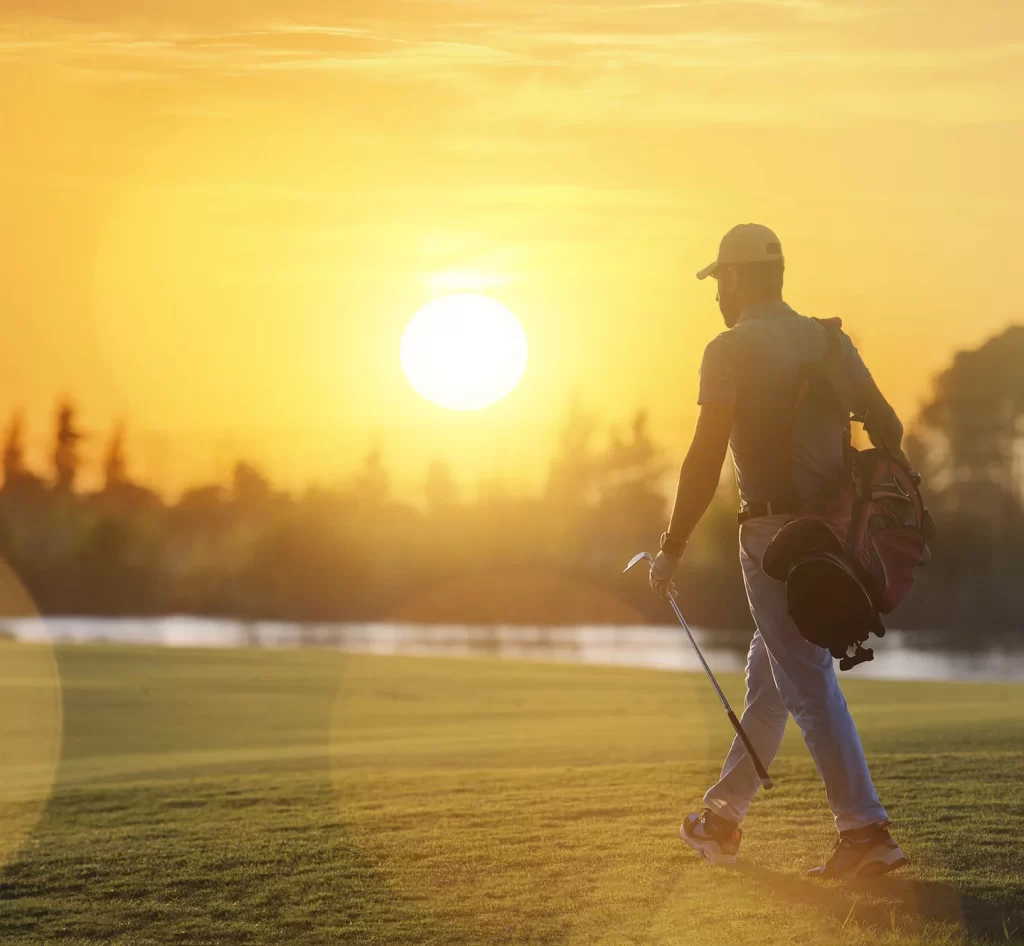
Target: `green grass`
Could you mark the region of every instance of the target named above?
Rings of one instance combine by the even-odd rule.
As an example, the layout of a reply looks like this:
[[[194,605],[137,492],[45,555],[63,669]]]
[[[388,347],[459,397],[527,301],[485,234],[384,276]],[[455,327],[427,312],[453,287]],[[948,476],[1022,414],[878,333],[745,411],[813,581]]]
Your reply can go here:
[[[704,677],[631,670],[473,661],[354,657],[327,652],[175,651],[99,646],[64,648],[56,652],[64,714],[59,765],[46,809],[30,804],[56,748],[55,690],[38,649],[1,643],[0,826],[7,838],[7,862],[0,878],[0,943],[689,944],[906,943],[1024,942],[1024,686],[844,681],[879,788],[915,866],[899,876],[857,885],[814,883],[801,874],[827,854],[833,833],[821,784],[793,725],[772,769],[778,788],[757,800],[745,825],[743,870],[708,869],[676,837],[680,817],[697,806],[729,743],[730,729]],[[739,705],[742,681],[726,676],[725,688]]]

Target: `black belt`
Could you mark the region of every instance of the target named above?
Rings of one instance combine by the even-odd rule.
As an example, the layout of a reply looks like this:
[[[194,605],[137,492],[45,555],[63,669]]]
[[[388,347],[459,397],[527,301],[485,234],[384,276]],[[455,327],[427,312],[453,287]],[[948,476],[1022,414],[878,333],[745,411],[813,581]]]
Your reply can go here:
[[[748,520],[775,515],[798,513],[800,506],[799,500],[790,498],[776,501],[764,501],[752,503],[743,507],[738,514],[738,521],[741,525]]]

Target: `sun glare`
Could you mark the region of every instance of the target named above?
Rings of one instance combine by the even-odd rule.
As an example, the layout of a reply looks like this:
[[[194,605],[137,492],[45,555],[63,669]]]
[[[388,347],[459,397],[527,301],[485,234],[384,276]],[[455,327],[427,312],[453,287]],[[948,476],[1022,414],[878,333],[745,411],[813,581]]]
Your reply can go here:
[[[476,294],[453,294],[435,299],[412,317],[402,338],[400,356],[404,372],[412,387],[424,398],[440,406],[454,410],[469,411],[482,409],[504,398],[515,388],[524,374],[528,352],[527,341],[521,325],[511,311],[495,300]]]

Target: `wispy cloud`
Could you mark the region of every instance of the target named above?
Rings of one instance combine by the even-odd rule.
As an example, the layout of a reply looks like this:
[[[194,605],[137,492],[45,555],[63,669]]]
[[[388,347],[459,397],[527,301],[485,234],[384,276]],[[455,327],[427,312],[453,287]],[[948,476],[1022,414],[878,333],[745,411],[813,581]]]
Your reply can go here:
[[[626,123],[750,120],[753,113],[769,120],[794,121],[830,108],[861,118],[874,108],[880,118],[937,114],[943,101],[954,119],[970,119],[972,93],[979,113],[1016,120],[1024,116],[1018,92],[1024,77],[1024,46],[977,15],[967,36],[908,29],[905,7],[834,0],[681,0],[641,3],[471,2],[467,0],[387,0],[354,4],[344,15],[299,22],[263,2],[263,21],[244,25],[89,26],[62,20],[23,17],[0,24],[0,64],[45,64],[115,81],[202,79],[214,84],[226,77],[292,74],[308,82],[319,76],[342,82],[346,75],[422,83],[447,83],[468,101],[475,116],[531,118],[570,125],[597,121],[613,110]]]
[[[644,2],[633,4],[554,4],[555,9],[570,11],[577,16],[588,14],[641,17],[645,14],[670,12],[675,13],[698,10],[711,10],[721,13],[756,9],[760,8],[775,14],[817,23],[828,22],[847,22],[878,17],[896,8],[872,7],[862,3],[843,3],[836,0],[671,0],[671,2]]]
[[[204,71],[213,74],[257,70],[334,71],[340,69],[375,71],[400,71],[438,66],[480,66],[523,62],[528,58],[524,53],[496,45],[465,40],[383,34],[373,29],[324,26],[271,25],[264,29],[217,33],[177,32],[150,34],[73,29],[65,25],[44,28],[0,27],[0,61],[84,67],[100,73],[105,67],[120,74],[130,62],[136,74],[172,75]]]

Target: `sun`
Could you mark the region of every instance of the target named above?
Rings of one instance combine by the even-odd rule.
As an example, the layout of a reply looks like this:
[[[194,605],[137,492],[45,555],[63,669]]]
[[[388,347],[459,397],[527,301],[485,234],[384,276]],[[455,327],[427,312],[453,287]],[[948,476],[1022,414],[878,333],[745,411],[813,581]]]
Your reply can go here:
[[[400,357],[404,372],[413,389],[428,401],[451,410],[472,411],[487,407],[507,396],[517,385],[525,372],[528,354],[527,340],[521,325],[511,311],[499,302],[483,295],[462,293],[439,297],[418,311],[408,323],[401,342]]]

